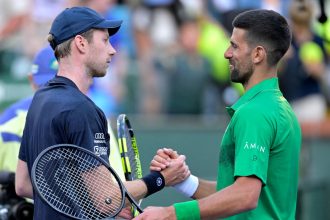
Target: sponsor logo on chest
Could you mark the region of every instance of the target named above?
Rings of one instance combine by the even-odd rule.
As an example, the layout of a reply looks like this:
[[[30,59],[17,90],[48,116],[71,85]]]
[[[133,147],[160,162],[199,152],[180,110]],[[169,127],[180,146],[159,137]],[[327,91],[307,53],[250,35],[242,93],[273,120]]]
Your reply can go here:
[[[107,147],[105,146],[101,146],[95,145],[94,147],[94,151],[95,155],[99,156],[106,155],[107,155]],[[106,141],[105,138],[105,134],[103,133],[95,133],[94,136],[94,144],[102,144],[104,143],[105,145]]]

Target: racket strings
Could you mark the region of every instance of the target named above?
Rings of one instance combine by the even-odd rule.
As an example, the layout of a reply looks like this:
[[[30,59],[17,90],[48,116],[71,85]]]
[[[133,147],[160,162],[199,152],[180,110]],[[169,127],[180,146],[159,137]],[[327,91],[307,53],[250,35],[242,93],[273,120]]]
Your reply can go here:
[[[36,169],[36,173],[38,177],[36,180],[40,193],[55,207],[59,210],[77,218],[94,218],[92,219],[104,218],[116,214],[121,207],[124,195],[118,183],[113,178],[108,169],[104,166],[100,166],[100,162],[92,156],[86,153],[82,152],[77,153],[76,150],[68,148],[58,148],[45,155],[40,159]]]

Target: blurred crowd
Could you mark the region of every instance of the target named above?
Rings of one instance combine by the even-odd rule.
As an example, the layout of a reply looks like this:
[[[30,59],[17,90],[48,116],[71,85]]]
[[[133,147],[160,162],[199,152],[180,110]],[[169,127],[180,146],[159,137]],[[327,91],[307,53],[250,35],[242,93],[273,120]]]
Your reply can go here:
[[[14,80],[26,77],[35,53],[47,44],[46,38],[52,21],[63,8],[81,5],[91,7],[107,18],[124,20],[123,24],[117,35],[110,39],[117,52],[109,68],[109,72],[105,78],[96,79],[89,95],[104,111],[108,117],[122,112],[154,115],[161,114],[217,114],[225,112],[225,107],[235,102],[243,92],[241,85],[231,83],[228,62],[223,55],[228,46],[232,20],[240,11],[256,8],[265,8],[277,11],[284,15],[291,24],[293,34],[292,45],[281,64],[279,75],[281,91],[292,105],[300,121],[321,121],[329,115],[330,98],[330,21],[320,17],[322,11],[330,8],[330,0],[324,0],[325,9],[322,8],[318,1],[306,0],[238,0],[234,1],[222,0],[86,0],[22,0],[18,1],[0,0],[0,79],[5,76]]]

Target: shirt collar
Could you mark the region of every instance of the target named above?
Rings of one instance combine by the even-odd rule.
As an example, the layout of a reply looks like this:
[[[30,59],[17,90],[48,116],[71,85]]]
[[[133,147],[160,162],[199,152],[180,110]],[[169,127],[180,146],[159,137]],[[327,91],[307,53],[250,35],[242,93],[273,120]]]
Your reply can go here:
[[[50,86],[55,85],[67,85],[75,88],[78,89],[78,88],[75,83],[71,80],[65,77],[56,75],[54,78],[49,81],[49,84]]]
[[[244,95],[239,98],[232,106],[228,107],[226,107],[226,109],[229,115],[232,117],[237,109],[241,106],[246,103],[252,99],[258,94],[263,91],[268,90],[279,90],[278,78],[277,77],[273,77],[275,78],[266,79],[255,85],[247,91],[246,91]]]

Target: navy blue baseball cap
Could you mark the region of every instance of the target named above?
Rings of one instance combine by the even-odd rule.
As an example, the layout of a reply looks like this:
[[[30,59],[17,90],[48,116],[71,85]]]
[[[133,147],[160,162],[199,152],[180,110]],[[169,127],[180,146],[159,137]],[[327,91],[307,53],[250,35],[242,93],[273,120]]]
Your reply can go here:
[[[54,52],[50,46],[48,45],[40,50],[36,55],[34,58],[31,71],[32,77],[33,82],[39,87],[43,86],[44,84],[55,76],[58,70],[58,63],[55,57]]]
[[[71,7],[73,8],[68,8],[61,12],[55,19],[52,24],[49,34],[53,35],[53,39],[50,43],[52,48],[55,50],[56,46],[69,39],[79,34],[81,34],[93,28],[104,29],[108,29],[110,36],[114,35],[119,29],[121,24],[122,24],[122,20],[106,20],[99,14],[95,11],[87,7]]]

